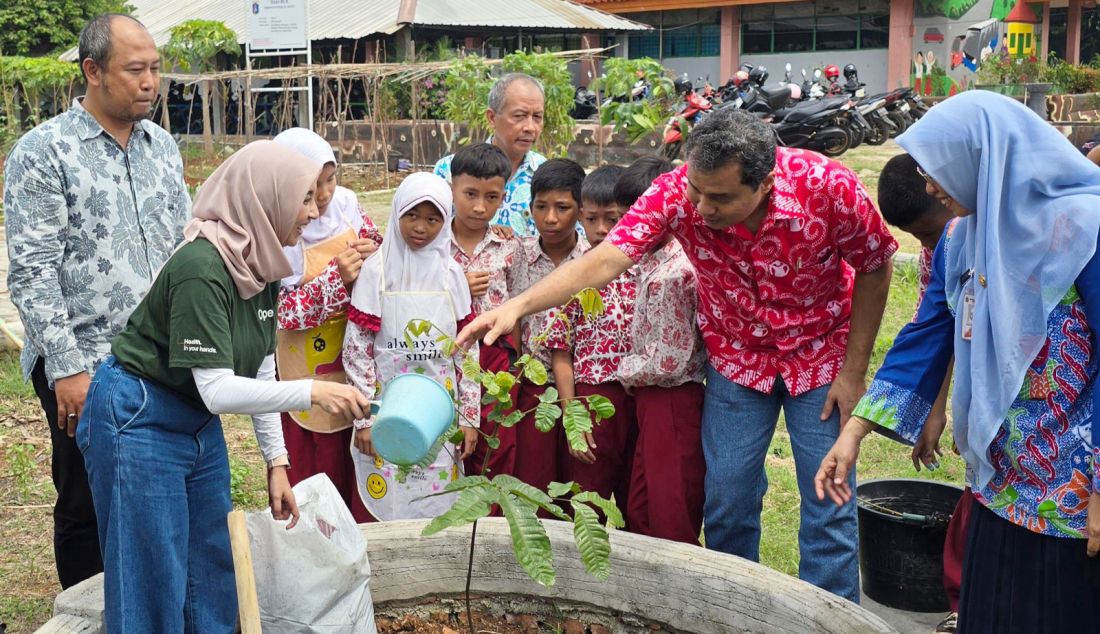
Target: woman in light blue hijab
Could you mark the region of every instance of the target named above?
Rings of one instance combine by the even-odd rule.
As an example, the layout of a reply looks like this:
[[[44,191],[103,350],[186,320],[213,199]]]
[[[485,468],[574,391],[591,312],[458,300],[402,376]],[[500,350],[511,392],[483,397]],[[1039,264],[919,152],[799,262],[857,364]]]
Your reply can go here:
[[[861,439],[874,430],[911,445],[917,440],[954,354],[953,431],[975,498],[967,542],[959,620],[959,632],[1099,632],[1100,620],[1082,608],[1100,601],[1100,529],[1100,474],[1093,468],[1100,426],[1094,439],[1092,421],[1100,391],[1094,390],[1100,360],[1096,327],[1100,322],[1100,258],[1095,257],[1100,223],[1100,171],[1051,126],[1016,101],[990,92],[974,91],[951,98],[934,108],[897,141],[919,164],[928,192],[960,217],[946,229],[934,254],[932,276],[916,320],[902,331],[817,475],[818,495],[844,505],[852,500],[845,476],[855,464]]]

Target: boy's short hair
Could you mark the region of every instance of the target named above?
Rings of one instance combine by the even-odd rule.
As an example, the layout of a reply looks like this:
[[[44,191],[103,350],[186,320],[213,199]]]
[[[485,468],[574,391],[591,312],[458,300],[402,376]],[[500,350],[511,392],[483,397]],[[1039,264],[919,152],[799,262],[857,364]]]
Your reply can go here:
[[[511,174],[512,166],[506,154],[498,147],[490,143],[479,143],[462,148],[454,154],[450,166],[452,181],[456,176],[465,175],[480,179],[489,179],[500,177],[507,182]]]
[[[878,204],[883,217],[891,225],[901,228],[910,226],[928,213],[941,208],[937,200],[926,192],[926,181],[918,171],[918,163],[908,154],[900,154],[890,159],[885,165],[880,173],[878,185]]]
[[[656,178],[662,174],[672,171],[674,167],[671,161],[657,155],[647,155],[636,160],[622,172],[614,188],[614,194],[617,204],[625,210],[630,208],[645,192]]]
[[[583,183],[581,197],[583,201],[588,201],[596,205],[601,206],[616,204],[616,199],[614,193],[615,187],[624,170],[622,166],[609,164],[597,168],[586,176]]]
[[[559,158],[547,160],[536,170],[531,183],[531,192],[532,202],[542,191],[562,190],[570,192],[579,209],[582,198],[582,186],[585,180],[585,173],[583,168],[573,160]]]

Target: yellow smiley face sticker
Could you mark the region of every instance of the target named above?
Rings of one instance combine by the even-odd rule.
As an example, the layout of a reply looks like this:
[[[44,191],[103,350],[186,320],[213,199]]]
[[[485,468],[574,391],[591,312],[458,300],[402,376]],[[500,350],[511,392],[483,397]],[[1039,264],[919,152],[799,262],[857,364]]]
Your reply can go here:
[[[366,489],[369,495],[374,499],[380,499],[386,495],[387,491],[387,484],[384,478],[377,474],[372,474],[368,476],[366,483]]]
[[[374,464],[375,468],[380,469],[384,467],[385,463],[383,459],[379,456],[376,456],[375,459]]]

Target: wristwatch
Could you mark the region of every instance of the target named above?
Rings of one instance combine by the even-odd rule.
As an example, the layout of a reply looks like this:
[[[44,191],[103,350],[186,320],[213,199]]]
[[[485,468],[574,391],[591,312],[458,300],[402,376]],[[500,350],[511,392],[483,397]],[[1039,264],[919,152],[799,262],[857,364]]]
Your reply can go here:
[[[271,460],[266,463],[269,470],[277,467],[284,466],[289,468],[290,464],[288,454],[284,454]]]

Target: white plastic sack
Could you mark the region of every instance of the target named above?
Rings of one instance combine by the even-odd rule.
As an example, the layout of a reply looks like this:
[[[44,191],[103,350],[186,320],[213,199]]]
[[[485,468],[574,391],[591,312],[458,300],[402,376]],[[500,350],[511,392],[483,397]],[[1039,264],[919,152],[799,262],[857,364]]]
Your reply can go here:
[[[325,474],[318,474],[301,482],[293,488],[300,512],[300,520],[292,530],[286,530],[286,522],[278,522],[271,517],[270,510],[248,513],[247,524],[263,629],[265,633],[331,633],[376,634],[373,606],[369,588],[370,568],[367,556],[367,546],[349,510],[335,487]]]

